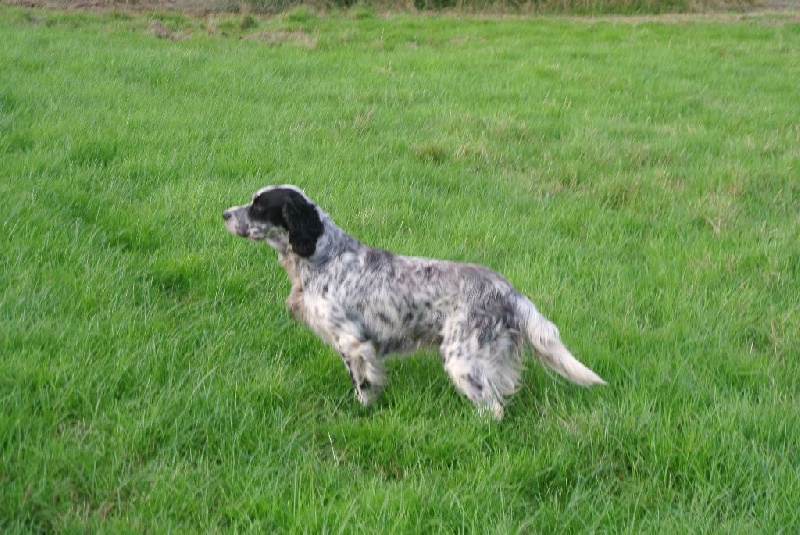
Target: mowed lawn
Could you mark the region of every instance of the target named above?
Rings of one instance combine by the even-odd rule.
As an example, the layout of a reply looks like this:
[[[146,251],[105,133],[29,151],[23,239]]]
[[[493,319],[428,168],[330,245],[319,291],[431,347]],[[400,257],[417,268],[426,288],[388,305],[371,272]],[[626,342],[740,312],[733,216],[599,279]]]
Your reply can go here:
[[[727,17],[611,20],[377,16],[365,9],[322,17],[301,9],[273,19],[25,10],[0,6],[0,527],[1,531],[208,532],[562,533],[566,532],[793,533],[800,529],[800,25],[789,17]],[[555,379],[530,358],[523,385],[499,424],[482,418],[451,386],[434,351],[391,363],[389,385],[378,406],[360,408],[339,357],[289,316],[282,304],[290,287],[271,250],[228,235],[221,222],[222,209],[245,202],[261,185],[296,183],[361,241],[395,251],[485,264],[503,273],[554,321],[574,354],[608,381],[610,386],[586,390]]]

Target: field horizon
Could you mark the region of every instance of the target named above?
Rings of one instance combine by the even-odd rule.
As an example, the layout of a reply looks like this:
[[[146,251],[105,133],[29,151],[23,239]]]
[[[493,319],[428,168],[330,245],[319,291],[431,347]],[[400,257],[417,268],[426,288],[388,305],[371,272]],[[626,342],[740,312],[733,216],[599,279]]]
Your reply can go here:
[[[792,13],[715,18],[606,20],[533,17],[380,16],[364,8],[324,16],[302,7],[268,19],[238,13],[195,18],[178,13],[85,12],[0,6],[0,191],[4,206],[0,247],[0,530],[12,533],[52,531],[351,532],[593,532],[792,533],[800,529],[800,303],[800,25]],[[360,407],[338,356],[284,310],[289,284],[272,251],[229,235],[222,223],[221,210],[245,202],[261,185],[297,183],[349,233],[370,245],[399,253],[483,264],[503,274],[559,327],[567,347],[610,385],[586,390],[553,378],[531,358],[502,423],[486,421],[452,388],[434,352],[423,352],[391,363],[389,384],[376,407]]]
[[[317,13],[363,12],[368,11],[384,14],[411,13],[443,13],[462,16],[471,14],[488,15],[565,15],[576,16],[735,13],[787,11],[796,13],[798,6],[792,4],[792,0],[510,0],[266,0],[16,0],[3,0],[2,3],[24,7],[67,9],[80,11],[175,12],[196,16],[219,14],[263,15],[278,15],[298,9],[312,10]]]

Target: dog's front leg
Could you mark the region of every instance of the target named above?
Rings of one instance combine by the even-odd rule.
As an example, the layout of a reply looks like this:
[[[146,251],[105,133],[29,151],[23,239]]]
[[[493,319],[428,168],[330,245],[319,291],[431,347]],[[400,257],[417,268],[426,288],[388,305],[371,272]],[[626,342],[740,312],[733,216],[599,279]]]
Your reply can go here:
[[[364,392],[367,388],[366,380],[357,373],[356,366],[349,357],[342,353],[341,354],[342,360],[349,374],[353,387],[356,398],[363,404],[366,405],[370,402],[364,394]]]
[[[374,347],[370,342],[360,342],[354,341],[350,343],[340,344],[340,354],[351,379],[356,397],[364,406],[368,405],[376,399],[385,383],[385,376],[383,368],[376,355]]]

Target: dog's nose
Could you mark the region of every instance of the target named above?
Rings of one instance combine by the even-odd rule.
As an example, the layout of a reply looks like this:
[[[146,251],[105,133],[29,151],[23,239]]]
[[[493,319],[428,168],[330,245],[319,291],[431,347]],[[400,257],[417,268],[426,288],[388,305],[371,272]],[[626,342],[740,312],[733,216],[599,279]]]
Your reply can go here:
[[[230,211],[224,211],[222,215],[223,219],[226,221],[230,219],[232,215],[232,212]]]

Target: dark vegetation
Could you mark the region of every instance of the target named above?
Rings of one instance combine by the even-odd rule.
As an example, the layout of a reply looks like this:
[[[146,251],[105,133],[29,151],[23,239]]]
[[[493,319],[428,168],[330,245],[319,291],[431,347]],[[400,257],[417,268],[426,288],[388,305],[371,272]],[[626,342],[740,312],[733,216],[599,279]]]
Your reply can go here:
[[[632,15],[678,13],[701,13],[727,11],[739,11],[762,8],[787,7],[787,3],[770,0],[195,0],[12,0],[5,3],[35,7],[48,7],[85,9],[175,10],[193,14],[221,13],[274,14],[301,6],[321,11],[355,8],[374,9],[378,11],[453,11],[467,13],[504,13],[590,15]]]

